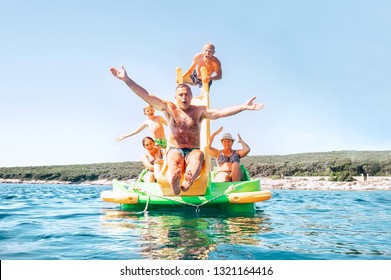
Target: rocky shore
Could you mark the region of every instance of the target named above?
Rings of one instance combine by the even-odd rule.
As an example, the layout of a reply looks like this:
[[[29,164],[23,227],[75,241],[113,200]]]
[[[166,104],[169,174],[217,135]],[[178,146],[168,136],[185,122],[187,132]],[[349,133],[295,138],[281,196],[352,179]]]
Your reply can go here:
[[[368,177],[366,181],[361,177],[355,177],[355,181],[351,182],[339,182],[329,181],[327,177],[285,177],[287,178],[279,179],[261,178],[262,189],[265,190],[281,189],[288,190],[339,190],[358,191],[381,190],[391,190],[391,177]]]
[[[355,177],[356,181],[350,182],[337,182],[329,181],[327,177],[286,177],[282,179],[274,179],[263,177],[261,179],[262,190],[335,190],[358,191],[383,190],[391,190],[391,177],[368,177],[366,181],[361,177]],[[54,181],[43,181],[39,180],[25,181],[17,179],[0,179],[0,183],[23,184],[75,184],[70,182]],[[99,180],[97,181],[86,181],[78,184],[81,185],[104,185],[111,186],[111,180]],[[128,180],[129,183],[134,180]]]
[[[65,181],[49,180],[51,181],[41,180],[31,180],[11,179],[4,179],[0,178],[0,184],[52,184],[56,185],[57,184],[66,184],[87,185],[111,185],[112,181],[110,180],[105,180],[89,181],[85,181],[78,183],[76,183]],[[127,180],[130,182],[133,180]]]

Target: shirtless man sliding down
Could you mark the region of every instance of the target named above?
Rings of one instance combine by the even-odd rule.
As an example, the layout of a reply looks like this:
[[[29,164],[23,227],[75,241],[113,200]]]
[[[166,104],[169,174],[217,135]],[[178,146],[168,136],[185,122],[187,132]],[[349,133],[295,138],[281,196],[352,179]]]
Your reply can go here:
[[[219,109],[215,109],[204,106],[191,105],[192,95],[190,87],[184,84],[177,85],[174,103],[169,101],[163,100],[149,93],[142,87],[129,78],[124,67],[121,70],[112,67],[110,70],[115,77],[125,82],[128,87],[137,95],[156,109],[164,113],[170,129],[169,141],[170,147],[167,148],[166,160],[168,168],[166,176],[173,190],[174,194],[178,195],[182,191],[188,191],[192,185],[195,179],[199,176],[204,158],[203,152],[199,150],[200,144],[200,127],[202,119],[216,119],[233,115],[245,110],[259,110],[263,108],[263,104],[253,102],[255,97],[252,98],[245,103],[241,105]]]

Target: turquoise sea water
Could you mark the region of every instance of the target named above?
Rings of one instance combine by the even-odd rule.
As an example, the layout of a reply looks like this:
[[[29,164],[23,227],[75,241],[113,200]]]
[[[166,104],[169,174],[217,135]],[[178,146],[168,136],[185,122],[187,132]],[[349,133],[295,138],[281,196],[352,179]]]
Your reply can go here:
[[[165,259],[182,260],[186,259],[239,260],[306,260],[310,259],[351,260],[391,260],[391,191],[352,192],[344,191],[273,191],[273,196],[271,200],[257,204],[256,214],[247,217],[229,216],[222,213],[203,209],[197,214],[193,209],[164,212],[148,211],[144,213],[121,212],[116,204],[101,202],[100,195],[101,191],[112,188],[107,186],[0,184],[0,259],[13,260],[87,259],[91,260],[132,259]]]

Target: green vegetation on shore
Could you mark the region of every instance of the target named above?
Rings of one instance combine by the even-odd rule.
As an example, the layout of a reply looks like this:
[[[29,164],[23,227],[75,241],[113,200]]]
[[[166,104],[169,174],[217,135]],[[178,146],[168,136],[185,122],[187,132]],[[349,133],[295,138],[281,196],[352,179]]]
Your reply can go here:
[[[64,181],[78,183],[86,181],[93,181],[102,179],[111,180],[115,178],[123,180],[128,179],[137,178],[143,167],[142,162],[123,162],[119,163],[102,163],[92,164],[70,165],[43,166],[25,167],[20,167],[0,168],[0,178],[5,179],[36,180],[59,181]]]
[[[246,157],[242,161],[249,171],[251,176],[273,177],[292,176],[328,176],[331,181],[351,181],[353,176],[359,176],[362,174],[365,176],[389,176],[391,173],[391,151],[334,151],[332,152],[306,153],[277,156],[258,156]]]
[[[242,162],[249,171],[252,177],[311,176],[328,176],[330,180],[339,181],[348,181],[353,180],[352,176],[360,176],[361,174],[373,176],[389,176],[391,173],[391,151],[338,151],[336,152],[308,153],[285,155],[251,156],[243,158]],[[120,163],[106,163],[75,165],[49,166],[25,167],[6,167],[0,168],[0,179],[36,180],[59,181],[66,181],[76,183],[105,179],[105,180],[120,179],[118,180],[136,179],[143,168],[142,162],[122,162]]]

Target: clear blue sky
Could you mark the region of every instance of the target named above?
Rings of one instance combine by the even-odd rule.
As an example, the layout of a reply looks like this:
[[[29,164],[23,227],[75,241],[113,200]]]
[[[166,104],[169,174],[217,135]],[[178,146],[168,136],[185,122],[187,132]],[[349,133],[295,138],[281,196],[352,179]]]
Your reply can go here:
[[[250,155],[263,155],[344,150],[391,150],[391,144],[391,32],[391,1],[381,1],[159,1],[102,0],[88,1],[42,1],[2,1],[0,12],[0,129],[0,167],[134,161],[139,161],[143,150],[140,139],[150,134],[147,130],[121,142],[114,141],[116,137],[137,128],[145,118],[141,108],[146,104],[109,73],[109,67],[124,65],[133,79],[151,92],[165,99],[173,100],[175,85],[175,69],[178,65],[185,70],[190,66],[194,54],[201,51],[207,41],[216,45],[216,55],[222,63],[223,79],[214,83],[211,89],[211,107],[223,107],[241,104],[254,95],[266,106],[263,110],[255,112],[246,111],[230,118],[212,121],[212,131],[224,125],[225,132],[239,133],[252,149]]]

